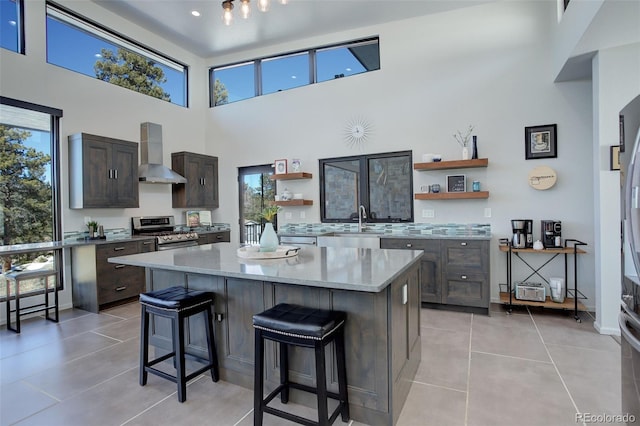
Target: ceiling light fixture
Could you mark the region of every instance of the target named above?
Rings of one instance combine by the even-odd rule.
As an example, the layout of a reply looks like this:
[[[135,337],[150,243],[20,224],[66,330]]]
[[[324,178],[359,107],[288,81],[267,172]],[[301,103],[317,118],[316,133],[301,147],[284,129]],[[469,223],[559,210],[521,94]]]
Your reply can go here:
[[[270,4],[270,1],[268,0],[257,0],[258,2],[258,9],[262,12],[267,12],[269,8]]]
[[[241,12],[244,19],[247,19],[249,16],[251,8],[250,7],[250,0],[241,0]]]
[[[233,15],[232,11],[234,7],[233,2],[233,0],[225,0],[222,2],[223,14],[223,21],[227,26],[231,25],[233,19]]]
[[[233,18],[234,0],[222,0],[223,16],[223,21],[227,26],[232,24]],[[246,19],[249,17],[251,10],[250,4],[250,0],[239,0],[241,3],[241,13],[244,19]],[[256,0],[258,9],[263,12],[268,12],[270,4],[270,0]],[[289,0],[278,0],[281,4],[285,5],[289,3]]]

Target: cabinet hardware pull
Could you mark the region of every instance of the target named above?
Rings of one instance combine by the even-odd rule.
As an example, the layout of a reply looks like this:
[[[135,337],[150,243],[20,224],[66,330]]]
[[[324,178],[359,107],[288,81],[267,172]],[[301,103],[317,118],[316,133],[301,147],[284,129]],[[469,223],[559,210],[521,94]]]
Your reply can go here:
[[[118,169],[114,169],[114,179],[118,179]]]
[[[206,186],[206,178],[202,178],[202,185],[205,186]]]
[[[216,239],[222,239],[223,238],[222,235],[218,235],[217,234]]]
[[[143,242],[143,245],[147,245],[156,244],[152,241],[147,241]]]
[[[125,247],[114,247],[113,250],[116,251],[120,251],[125,249]]]
[[[116,291],[118,292],[126,290],[127,286],[122,286],[120,287],[116,287],[115,290]]]
[[[461,246],[467,246],[467,243],[465,242],[460,243]]]
[[[108,172],[108,179],[112,179],[112,169],[109,169]]]
[[[461,279],[466,280],[467,278],[467,276],[465,275],[461,275]]]
[[[407,243],[406,246],[407,247],[412,247],[412,244],[411,243]]]
[[[126,265],[119,264],[115,266],[115,269],[121,269],[125,267]]]

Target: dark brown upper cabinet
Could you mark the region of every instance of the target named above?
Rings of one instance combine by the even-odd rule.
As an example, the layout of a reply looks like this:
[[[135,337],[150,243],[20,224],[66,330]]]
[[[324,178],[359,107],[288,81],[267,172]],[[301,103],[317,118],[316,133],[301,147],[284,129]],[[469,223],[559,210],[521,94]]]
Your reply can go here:
[[[186,152],[172,153],[172,169],[187,179],[187,183],[172,185],[172,208],[219,208],[218,179],[218,158],[216,157]]]
[[[138,168],[138,147],[137,143],[84,133],[69,135],[69,205],[71,209],[92,208],[120,208],[139,207]]]

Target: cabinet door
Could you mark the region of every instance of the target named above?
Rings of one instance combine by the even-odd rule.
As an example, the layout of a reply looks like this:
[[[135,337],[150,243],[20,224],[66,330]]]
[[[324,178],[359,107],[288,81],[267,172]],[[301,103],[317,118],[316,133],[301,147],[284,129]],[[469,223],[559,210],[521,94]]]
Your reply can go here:
[[[139,201],[138,164],[138,149],[137,145],[114,143],[113,148],[112,177],[111,181],[112,185],[111,204],[118,207],[139,207]]]
[[[192,156],[185,156],[185,176],[188,182],[185,184],[186,190],[186,203],[185,207],[199,207],[204,205],[204,196],[202,171],[203,163],[200,158]]]
[[[216,208],[219,206],[218,193],[218,159],[214,157],[208,157],[202,163],[202,196],[203,202],[202,207]]]
[[[111,144],[87,138],[83,141],[82,176],[70,176],[69,179],[76,179],[81,178],[83,181],[83,207],[103,207],[109,204],[111,196],[111,178],[112,148]]]
[[[440,244],[440,240],[434,239],[391,239],[383,238],[381,241],[381,248],[386,249],[402,249],[423,250],[423,254],[420,262],[421,271],[420,294],[420,301],[430,303],[442,303],[441,270],[441,262],[440,258],[441,254]]]
[[[443,265],[442,278],[442,303],[466,306],[489,307],[489,252],[488,241],[448,240],[442,242],[442,261]]]

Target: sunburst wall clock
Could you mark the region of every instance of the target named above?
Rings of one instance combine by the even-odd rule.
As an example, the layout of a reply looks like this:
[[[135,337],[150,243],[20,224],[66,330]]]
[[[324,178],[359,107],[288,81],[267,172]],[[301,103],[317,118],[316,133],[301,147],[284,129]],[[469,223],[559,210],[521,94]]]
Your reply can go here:
[[[362,148],[363,144],[367,141],[371,134],[372,130],[371,124],[363,118],[358,117],[350,120],[346,125],[344,131],[344,140],[348,147],[358,147]]]

